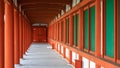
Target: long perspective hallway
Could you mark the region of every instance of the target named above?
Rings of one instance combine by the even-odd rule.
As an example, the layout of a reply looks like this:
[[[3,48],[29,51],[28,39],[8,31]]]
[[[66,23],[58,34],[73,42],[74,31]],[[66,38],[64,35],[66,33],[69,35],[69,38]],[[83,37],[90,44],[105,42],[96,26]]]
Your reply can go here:
[[[0,68],[120,68],[120,0],[0,0]]]
[[[20,60],[20,64],[15,65],[15,68],[73,68],[73,65],[69,64],[62,56],[55,51],[56,50],[50,49],[52,48],[49,44],[45,43],[35,43],[31,44],[30,48],[29,48],[23,58],[23,59]]]

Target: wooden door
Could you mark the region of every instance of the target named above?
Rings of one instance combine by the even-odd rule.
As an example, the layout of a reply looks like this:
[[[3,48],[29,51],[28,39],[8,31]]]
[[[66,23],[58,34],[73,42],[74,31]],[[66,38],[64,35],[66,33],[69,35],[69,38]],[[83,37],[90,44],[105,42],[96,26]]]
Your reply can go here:
[[[47,28],[45,27],[33,27],[33,42],[47,42]]]

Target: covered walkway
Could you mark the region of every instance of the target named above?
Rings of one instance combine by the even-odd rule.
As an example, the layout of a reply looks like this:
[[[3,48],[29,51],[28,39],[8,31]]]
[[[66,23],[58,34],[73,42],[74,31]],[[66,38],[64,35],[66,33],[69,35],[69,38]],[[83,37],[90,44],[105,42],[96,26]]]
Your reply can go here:
[[[120,0],[0,0],[0,68],[72,68],[71,64],[72,65],[76,68],[120,68]],[[42,43],[48,43],[43,45]],[[42,44],[35,44],[37,43],[41,43]]]
[[[68,63],[62,56],[59,56],[61,55],[56,52],[56,51],[51,49],[52,47],[48,44],[43,43],[45,44],[40,43],[42,44],[38,43],[33,43],[28,50],[24,56],[22,60],[21,58],[20,65],[15,65],[15,68],[73,68],[73,66]]]

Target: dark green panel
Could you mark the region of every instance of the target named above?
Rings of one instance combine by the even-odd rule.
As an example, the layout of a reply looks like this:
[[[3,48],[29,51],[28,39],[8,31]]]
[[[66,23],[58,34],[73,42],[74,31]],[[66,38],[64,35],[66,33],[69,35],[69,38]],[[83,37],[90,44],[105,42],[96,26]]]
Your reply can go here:
[[[69,19],[67,19],[66,22],[66,43],[70,42],[69,41]]]
[[[77,15],[75,15],[74,18],[74,45],[77,45]]]
[[[88,9],[84,11],[84,48],[87,49],[88,49]]]
[[[91,45],[90,46],[90,50],[94,52],[95,50],[95,6],[94,6],[90,8],[90,27],[91,25],[90,30],[90,39]]]
[[[114,57],[114,0],[106,0],[106,56],[108,56],[112,58]]]

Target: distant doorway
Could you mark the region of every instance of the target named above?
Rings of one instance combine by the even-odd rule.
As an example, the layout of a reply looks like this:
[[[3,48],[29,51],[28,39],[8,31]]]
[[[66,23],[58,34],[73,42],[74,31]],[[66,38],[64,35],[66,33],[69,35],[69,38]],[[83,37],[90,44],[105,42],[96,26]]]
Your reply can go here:
[[[34,26],[36,27],[33,27],[33,42],[47,42],[47,27],[40,26],[38,27]]]

